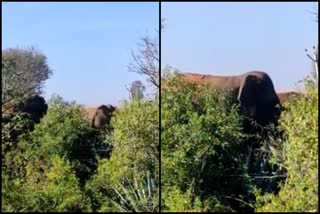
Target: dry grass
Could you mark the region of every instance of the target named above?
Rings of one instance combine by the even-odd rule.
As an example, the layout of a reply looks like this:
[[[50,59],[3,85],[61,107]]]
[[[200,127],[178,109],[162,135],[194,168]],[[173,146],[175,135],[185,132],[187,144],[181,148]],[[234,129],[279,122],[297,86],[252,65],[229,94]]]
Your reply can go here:
[[[84,107],[84,109],[88,114],[88,118],[91,120],[93,117],[98,107]]]

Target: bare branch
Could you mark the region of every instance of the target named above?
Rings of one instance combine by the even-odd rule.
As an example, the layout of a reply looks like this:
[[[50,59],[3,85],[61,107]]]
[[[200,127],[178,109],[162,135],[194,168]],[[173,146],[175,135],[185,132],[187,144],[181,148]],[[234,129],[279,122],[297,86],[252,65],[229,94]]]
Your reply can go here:
[[[149,36],[145,36],[147,37],[142,38],[142,43],[138,44],[139,48],[138,50],[138,54],[137,54],[132,51],[132,55],[134,63],[129,64],[129,71],[144,75],[146,75],[149,82],[156,87],[159,88],[159,57],[158,42],[156,41],[152,41]]]

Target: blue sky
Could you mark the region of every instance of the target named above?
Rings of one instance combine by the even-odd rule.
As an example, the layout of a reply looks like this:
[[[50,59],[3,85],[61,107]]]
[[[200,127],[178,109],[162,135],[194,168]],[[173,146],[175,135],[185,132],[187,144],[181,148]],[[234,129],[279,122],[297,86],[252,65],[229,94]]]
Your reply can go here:
[[[277,90],[288,90],[295,89],[295,83],[309,74],[312,68],[312,62],[304,53],[305,48],[312,50],[312,46],[317,44],[318,38],[318,23],[314,21],[315,17],[307,11],[316,11],[317,3],[279,3],[275,2],[263,3],[237,3],[233,2],[219,3],[215,2],[183,3],[175,3],[163,2],[162,7],[162,18],[166,18],[164,31],[161,36],[161,59],[162,66],[169,65],[184,71],[220,75],[234,75],[253,70],[259,70],[267,72],[271,77]]]
[[[90,106],[95,106],[109,103],[117,105],[123,100],[128,98],[127,86],[135,80],[141,80],[146,86],[145,77],[128,71],[128,66],[132,61],[131,50],[136,50],[141,38],[148,34],[153,38],[158,35],[157,31],[159,24],[159,3],[126,2],[116,3],[101,2],[97,3],[57,3],[49,2],[35,3],[20,2],[16,3],[2,3],[2,48],[25,48],[33,46],[40,50],[47,56],[49,66],[54,71],[50,79],[46,81],[44,91],[46,100],[54,93],[58,94],[68,101],[74,100],[78,103]]]

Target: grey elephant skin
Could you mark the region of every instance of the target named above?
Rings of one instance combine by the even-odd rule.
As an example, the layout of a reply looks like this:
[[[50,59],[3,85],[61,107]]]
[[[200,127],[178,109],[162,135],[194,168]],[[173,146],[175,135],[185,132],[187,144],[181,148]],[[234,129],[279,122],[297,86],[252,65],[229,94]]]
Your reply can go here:
[[[273,82],[267,73],[260,71],[251,71],[241,75],[231,76],[217,76],[192,73],[182,73],[182,78],[189,82],[207,84],[211,87],[218,90],[230,90],[233,98],[240,106],[240,112],[249,120],[245,120],[244,125],[244,129],[251,129],[249,122],[252,120],[262,126],[273,124],[277,125],[277,122],[281,114],[280,103],[279,99],[274,88]]]
[[[92,127],[95,128],[99,129],[103,127],[103,126],[107,124],[108,126],[110,125],[110,121],[113,113],[116,109],[117,108],[111,105],[102,105],[98,107],[92,119]]]

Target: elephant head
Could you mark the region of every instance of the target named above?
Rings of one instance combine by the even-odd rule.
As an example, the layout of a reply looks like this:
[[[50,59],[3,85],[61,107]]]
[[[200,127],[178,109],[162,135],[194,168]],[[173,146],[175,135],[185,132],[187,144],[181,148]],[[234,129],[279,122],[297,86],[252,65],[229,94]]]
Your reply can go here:
[[[276,124],[281,112],[280,109],[280,102],[278,97],[275,91],[271,78],[264,72],[256,71],[252,71],[241,75],[233,76],[220,76],[206,75],[191,73],[186,73],[182,74],[183,78],[188,81],[207,84],[211,87],[215,89],[219,89],[224,90],[226,89],[231,90],[232,98],[240,104],[240,112],[246,117],[245,124],[245,130],[248,123],[251,119],[260,125],[265,126],[271,124]],[[251,127],[249,125],[249,130]]]
[[[36,123],[39,123],[41,118],[47,113],[48,107],[44,98],[38,95],[36,95],[26,99],[25,101],[21,102],[17,105],[15,109],[19,111],[24,112],[28,114],[31,120],[32,120]]]
[[[241,76],[240,75],[241,82],[237,99],[244,113],[244,115],[258,123],[260,125],[265,126],[270,124],[274,124],[276,125],[281,113],[280,107],[281,108],[279,99],[276,93],[271,79],[266,73],[262,72],[249,72]]]
[[[102,128],[105,124],[110,125],[110,121],[113,113],[116,109],[114,106],[110,105],[102,105],[98,107],[92,119],[92,127],[97,128]]]

